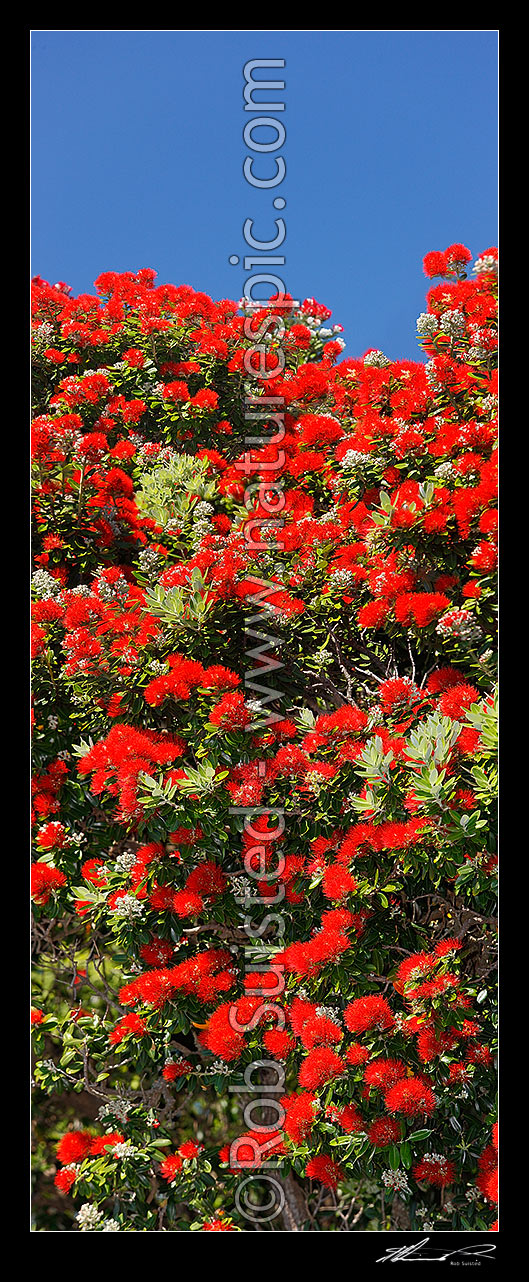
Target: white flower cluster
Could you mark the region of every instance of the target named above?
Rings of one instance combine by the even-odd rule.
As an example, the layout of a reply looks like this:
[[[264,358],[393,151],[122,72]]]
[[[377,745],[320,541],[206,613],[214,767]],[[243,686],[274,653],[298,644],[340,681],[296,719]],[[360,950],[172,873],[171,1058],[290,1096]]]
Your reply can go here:
[[[107,1104],[101,1106],[98,1111],[98,1120],[103,1120],[110,1115],[123,1123],[127,1121],[127,1116],[133,1107],[132,1103],[125,1099],[117,1098]]]
[[[193,548],[197,549],[204,538],[208,535],[210,528],[209,522],[206,520],[201,520],[194,523],[191,529],[190,538]]]
[[[386,1188],[388,1188],[400,1193],[407,1193],[411,1192],[405,1172],[400,1170],[395,1170],[387,1169],[382,1172],[382,1180]]]
[[[165,675],[168,671],[168,663],[157,660],[151,660],[147,666],[150,673],[155,676]]]
[[[114,1218],[103,1218],[103,1215],[94,1204],[84,1203],[77,1214],[76,1218],[79,1224],[80,1231],[94,1231],[99,1230],[105,1232],[109,1232],[120,1231],[120,1225]]]
[[[232,892],[239,898],[246,898],[250,897],[252,888],[249,879],[242,876],[232,878]]]
[[[201,521],[215,511],[212,504],[205,501],[201,501],[195,505],[192,512],[193,520],[197,520]]]
[[[141,573],[147,575],[157,573],[161,566],[162,562],[162,556],[151,547],[146,547],[141,550],[138,556],[138,567]]]
[[[216,1060],[204,1070],[204,1075],[228,1075],[232,1072],[230,1065],[220,1060]]]
[[[435,365],[433,361],[429,361],[425,367],[425,373],[428,381],[433,391],[440,392],[442,388],[437,377]]]
[[[452,480],[457,474],[452,462],[450,460],[446,460],[434,469],[434,474],[437,478],[445,480]]]
[[[254,698],[249,699],[245,700],[245,706],[247,710],[253,713],[260,713],[263,709],[263,704],[261,700]]]
[[[126,853],[117,856],[115,863],[116,871],[121,872],[130,872],[136,862],[136,855],[133,853]]]
[[[379,463],[382,461],[370,454],[350,449],[344,455],[340,461],[340,467],[348,469],[360,469],[365,466]]]
[[[417,319],[417,331],[420,336],[431,338],[438,331],[439,323],[437,316],[431,313],[421,313]]]
[[[337,588],[339,590],[356,587],[355,575],[351,571],[345,570],[338,570],[331,575],[329,580],[330,586]]]
[[[378,349],[374,349],[367,354],[364,358],[364,366],[373,366],[378,368],[382,368],[391,364],[391,361],[385,356],[383,352]]]
[[[49,322],[45,321],[32,327],[32,338],[37,346],[47,346],[54,333],[54,326]]]
[[[323,789],[327,786],[329,781],[325,779],[316,771],[307,771],[304,781],[305,786],[312,791],[313,795],[318,796]]]
[[[332,653],[326,649],[322,649],[315,653],[312,661],[319,669],[327,666],[332,662],[334,657]]]
[[[493,272],[493,273],[497,274],[498,268],[498,263],[496,259],[493,255],[484,255],[477,259],[474,264],[474,271],[478,274]]]
[[[38,599],[41,600],[57,597],[60,593],[62,589],[62,584],[45,570],[39,569],[32,576],[32,587],[35,592]]]
[[[490,394],[483,399],[482,404],[482,409],[493,417],[496,413],[498,408],[498,397],[494,394]]]
[[[465,316],[460,310],[456,309],[451,310],[449,309],[443,313],[440,319],[440,325],[443,332],[453,338],[459,337],[465,332],[466,322]]]
[[[80,1231],[93,1231],[100,1225],[103,1218],[102,1214],[94,1204],[84,1203],[80,1208],[75,1218],[78,1222]]]
[[[115,916],[132,921],[142,916],[143,906],[135,896],[126,894],[119,899],[111,910]]]
[[[110,1150],[115,1157],[119,1158],[133,1156],[138,1152],[137,1147],[129,1141],[126,1141],[115,1144]]]
[[[114,601],[124,599],[128,596],[129,586],[124,576],[120,574],[113,583],[109,583],[103,576],[96,580],[97,586],[101,599],[106,602],[110,603]]]
[[[329,1007],[321,1005],[316,1008],[316,1015],[318,1016],[325,1017],[338,1024],[340,1023],[340,1013],[337,1008]]]

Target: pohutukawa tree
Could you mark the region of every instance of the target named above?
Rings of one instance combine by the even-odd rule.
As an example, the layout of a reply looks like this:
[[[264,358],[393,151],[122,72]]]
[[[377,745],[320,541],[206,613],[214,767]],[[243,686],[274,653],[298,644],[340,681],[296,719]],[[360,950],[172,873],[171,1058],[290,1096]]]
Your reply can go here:
[[[489,1229],[496,1213],[495,1002],[495,806],[496,326],[497,252],[488,248],[475,263],[463,245],[423,260],[432,284],[417,328],[425,360],[390,361],[377,349],[347,360],[327,307],[282,296],[257,305],[213,300],[187,286],[156,285],[154,271],[103,274],[93,294],[74,297],[66,285],[34,280],[33,845],[36,1231],[324,1231]]]

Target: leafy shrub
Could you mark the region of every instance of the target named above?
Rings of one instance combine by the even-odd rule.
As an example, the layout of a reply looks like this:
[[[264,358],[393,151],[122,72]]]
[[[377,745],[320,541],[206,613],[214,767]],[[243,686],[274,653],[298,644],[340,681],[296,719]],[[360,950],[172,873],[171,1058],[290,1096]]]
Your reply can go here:
[[[36,1231],[314,1231],[488,1228],[495,1211],[495,878],[496,250],[486,250],[467,277],[468,250],[453,246],[425,258],[426,275],[440,275],[417,326],[427,362],[389,361],[379,350],[348,360],[321,304],[282,297],[251,310],[173,285],[156,286],[154,271],[101,275],[94,294],[74,298],[65,285],[33,280],[34,396],[34,853],[33,857]]]

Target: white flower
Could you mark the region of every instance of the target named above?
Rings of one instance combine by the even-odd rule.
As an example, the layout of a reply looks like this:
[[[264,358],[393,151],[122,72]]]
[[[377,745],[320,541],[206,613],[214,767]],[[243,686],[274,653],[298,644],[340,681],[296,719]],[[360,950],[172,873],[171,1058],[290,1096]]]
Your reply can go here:
[[[127,853],[117,856],[115,863],[116,867],[116,871],[123,872],[129,872],[133,867],[136,861],[136,855],[133,853]]]
[[[92,1231],[98,1227],[102,1219],[102,1214],[95,1205],[88,1203],[84,1203],[77,1214],[76,1218],[79,1224],[80,1231]]]
[[[367,354],[364,358],[364,366],[372,366],[380,368],[390,365],[391,361],[385,356],[383,352],[378,349],[375,349],[367,353]]]
[[[115,916],[132,921],[142,916],[143,909],[142,905],[135,896],[126,894],[119,899],[112,910]]]
[[[98,1111],[98,1120],[102,1120],[107,1117],[111,1116],[122,1122],[126,1122],[128,1114],[133,1107],[132,1103],[124,1099],[116,1099],[109,1103],[101,1106]]]
[[[346,451],[346,452],[340,461],[341,468],[360,468],[374,461],[372,455],[351,449]]]
[[[460,311],[456,309],[451,310],[449,309],[443,313],[440,319],[440,326],[443,332],[454,338],[462,335],[465,330],[466,322],[464,314]]]
[[[204,1070],[206,1074],[214,1074],[227,1075],[231,1073],[231,1066],[220,1060],[216,1060]]]
[[[349,588],[353,588],[356,586],[356,582],[353,572],[346,570],[338,570],[330,575],[329,582],[330,586],[340,590]]]
[[[434,470],[434,475],[439,478],[447,480],[453,478],[456,474],[455,470],[451,461],[448,460],[436,466]]]
[[[327,650],[323,649],[314,653],[313,660],[314,664],[319,668],[324,667],[333,662],[333,653]]]
[[[439,327],[438,319],[434,314],[428,313],[421,313],[417,319],[417,331],[420,336],[432,337],[437,331]]]
[[[138,1152],[137,1147],[130,1142],[127,1141],[118,1143],[111,1148],[111,1151],[114,1156],[118,1158],[126,1157],[135,1155]]]
[[[55,597],[61,592],[62,588],[61,582],[44,570],[40,569],[33,574],[31,582],[38,599],[43,600]]]
[[[382,1172],[382,1179],[386,1188],[390,1188],[401,1193],[407,1193],[411,1192],[407,1180],[406,1174],[400,1170],[395,1170],[387,1169]]]
[[[212,504],[204,501],[201,501],[195,505],[192,512],[193,520],[201,520],[214,512],[214,508]]]
[[[129,592],[129,585],[124,577],[121,573],[111,584],[102,576],[96,580],[96,585],[100,598],[104,601],[108,603],[121,600],[127,597]]]
[[[237,876],[232,879],[232,889],[235,896],[242,898],[246,898],[250,895],[251,889],[251,883],[245,876]]]
[[[322,1006],[318,1006],[316,1009],[316,1015],[327,1018],[338,1025],[340,1021],[340,1013],[337,1008]]]
[[[138,566],[141,572],[147,575],[158,570],[162,563],[162,557],[153,549],[148,547],[141,550],[138,557]]]
[[[498,268],[498,263],[496,258],[492,255],[483,255],[474,262],[474,271],[478,274],[492,272],[497,274]]]

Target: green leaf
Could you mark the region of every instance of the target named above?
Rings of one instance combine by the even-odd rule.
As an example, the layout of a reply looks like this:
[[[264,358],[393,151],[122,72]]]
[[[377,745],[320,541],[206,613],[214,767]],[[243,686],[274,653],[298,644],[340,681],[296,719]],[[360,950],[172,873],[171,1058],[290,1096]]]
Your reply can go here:
[[[403,1166],[407,1169],[410,1169],[412,1162],[412,1154],[410,1146],[408,1142],[404,1142],[400,1147],[400,1155]]]

